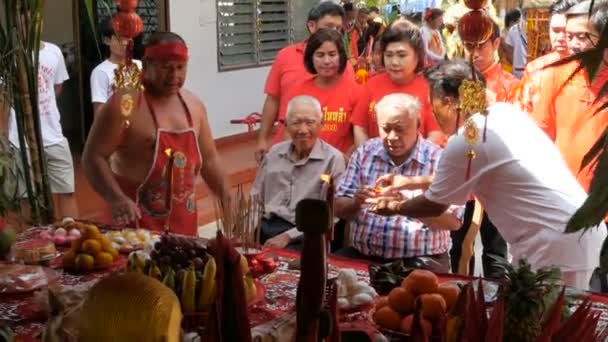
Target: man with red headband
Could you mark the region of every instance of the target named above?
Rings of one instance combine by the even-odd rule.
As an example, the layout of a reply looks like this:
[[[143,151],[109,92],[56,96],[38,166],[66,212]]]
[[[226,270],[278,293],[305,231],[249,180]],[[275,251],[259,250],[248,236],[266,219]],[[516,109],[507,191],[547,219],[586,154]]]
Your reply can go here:
[[[210,188],[221,199],[228,200],[229,190],[221,168],[218,154],[212,138],[204,105],[195,95],[182,88],[186,77],[188,58],[188,50],[183,39],[176,34],[168,32],[152,34],[148,40],[143,61],[143,76],[145,91],[141,96],[138,106],[130,117],[130,125],[126,129],[118,106],[105,106],[95,120],[84,149],[83,166],[94,188],[111,206],[113,221],[119,224],[138,224],[142,227],[158,231],[168,225],[173,232],[189,235],[197,235],[197,223],[195,181],[199,172]]]

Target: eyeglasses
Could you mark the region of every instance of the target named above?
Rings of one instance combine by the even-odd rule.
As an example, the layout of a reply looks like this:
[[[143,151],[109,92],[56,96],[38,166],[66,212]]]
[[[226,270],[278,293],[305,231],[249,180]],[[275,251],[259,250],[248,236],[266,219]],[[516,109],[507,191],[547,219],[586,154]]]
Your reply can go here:
[[[599,38],[599,35],[593,33],[587,32],[566,32],[566,36],[569,41],[573,40],[575,38],[580,41],[585,40],[592,40],[592,38]]]

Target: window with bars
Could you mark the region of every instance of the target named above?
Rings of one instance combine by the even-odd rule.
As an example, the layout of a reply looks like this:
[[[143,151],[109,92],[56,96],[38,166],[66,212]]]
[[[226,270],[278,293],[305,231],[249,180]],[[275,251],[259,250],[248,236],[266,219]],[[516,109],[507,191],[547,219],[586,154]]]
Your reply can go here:
[[[289,44],[292,40],[290,0],[217,0],[218,67],[220,71],[266,65],[271,64],[279,50]]]

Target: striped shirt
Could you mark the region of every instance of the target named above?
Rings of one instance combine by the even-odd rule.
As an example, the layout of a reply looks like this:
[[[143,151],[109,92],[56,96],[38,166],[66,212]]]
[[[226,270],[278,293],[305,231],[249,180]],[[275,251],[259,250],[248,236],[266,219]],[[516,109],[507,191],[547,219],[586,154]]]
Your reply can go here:
[[[448,230],[430,229],[419,220],[399,215],[387,217],[377,215],[370,212],[368,207],[364,206],[351,224],[351,234],[350,239],[352,246],[364,255],[381,257],[391,259],[442,254],[448,252],[451,246],[450,234]],[[339,184],[336,193],[336,197],[344,197],[353,198],[359,189],[365,186],[374,187],[376,179],[383,175],[391,173],[407,176],[428,176],[433,175],[441,153],[441,148],[425,139],[419,136],[415,146],[407,160],[400,165],[395,165],[382,144],[380,138],[375,138],[368,141],[354,152]],[[405,197],[412,197],[422,193],[422,191],[403,191]],[[457,207],[458,211],[462,214],[461,207]]]

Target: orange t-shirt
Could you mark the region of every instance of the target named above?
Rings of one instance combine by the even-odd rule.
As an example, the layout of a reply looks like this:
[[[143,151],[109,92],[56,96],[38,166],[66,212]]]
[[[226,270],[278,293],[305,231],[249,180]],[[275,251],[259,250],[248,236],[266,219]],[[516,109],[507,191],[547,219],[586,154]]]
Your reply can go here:
[[[567,79],[577,66],[579,62],[573,62],[563,66],[547,69],[542,74],[541,86],[539,90],[539,100],[535,105],[532,116],[554,141],[564,158],[568,166],[584,189],[588,191],[593,175],[592,164],[581,170],[581,164],[585,155],[599,138],[608,124],[608,109],[594,114],[604,101],[593,104],[597,97],[603,84],[608,81],[608,67],[603,67],[591,85],[585,72],[581,71],[570,81],[564,85]]]
[[[291,88],[286,97],[286,101],[281,107],[279,113],[281,119],[285,119],[288,102],[294,97],[302,95],[308,95],[314,97],[320,102],[323,113],[323,126],[321,131],[319,137],[345,154],[351,148],[354,142],[352,127],[350,120],[353,111],[361,93],[362,87],[352,80],[343,77],[330,89],[321,88],[316,84],[314,79],[309,79]],[[273,143],[283,141],[284,135],[284,126],[280,125]]]
[[[528,113],[533,113],[535,104],[539,101],[542,74],[545,70],[544,67],[553,63],[561,58],[558,52],[553,52],[536,59],[527,64],[519,86],[515,92],[513,100],[513,104],[519,108],[519,109]]]
[[[304,64],[304,55],[306,40],[283,48],[278,53],[267,77],[264,92],[269,95],[279,99],[279,108],[285,102],[285,98],[290,88],[302,81],[310,79],[314,76],[307,71]],[[353,80],[355,79],[353,67],[348,64],[344,72],[344,76]]]
[[[406,84],[400,85],[393,82],[387,73],[380,73],[370,79],[364,88],[361,96],[354,111],[351,122],[355,125],[365,129],[370,139],[379,136],[379,131],[376,118],[375,106],[384,96],[395,93],[403,93],[411,95],[417,98],[421,104],[421,111],[420,116],[421,120],[420,131],[425,139],[431,131],[441,131],[433,115],[429,100],[429,86],[423,75],[419,75],[412,81]]]
[[[489,103],[500,102],[507,102],[511,101],[514,88],[515,88],[520,81],[511,74],[507,73],[497,62],[490,67],[482,72],[486,82]]]

